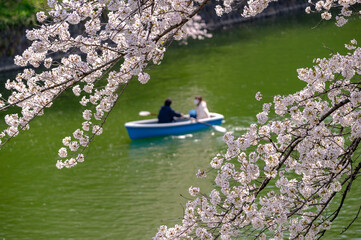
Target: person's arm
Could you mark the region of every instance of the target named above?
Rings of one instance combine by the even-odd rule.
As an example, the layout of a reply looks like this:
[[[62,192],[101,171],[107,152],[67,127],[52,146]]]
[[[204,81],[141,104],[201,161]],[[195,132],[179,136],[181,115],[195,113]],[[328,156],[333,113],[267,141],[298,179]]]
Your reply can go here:
[[[172,109],[172,115],[177,117],[181,117],[184,115],[180,113],[175,111],[175,110]]]

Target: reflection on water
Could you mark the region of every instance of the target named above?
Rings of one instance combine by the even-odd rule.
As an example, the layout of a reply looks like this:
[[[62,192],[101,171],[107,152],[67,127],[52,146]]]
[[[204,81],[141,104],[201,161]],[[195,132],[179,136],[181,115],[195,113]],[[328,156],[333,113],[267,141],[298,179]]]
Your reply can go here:
[[[203,150],[202,148],[197,148],[199,142],[202,141],[202,146],[207,142],[210,146],[214,144],[222,144],[221,139],[223,135],[210,129],[207,129],[189,134],[177,135],[154,138],[142,139],[134,140],[130,142],[129,147],[128,156],[130,159],[134,159],[148,157],[152,158],[155,157],[160,159],[162,157],[175,157],[186,154],[187,152],[194,154],[198,151]]]

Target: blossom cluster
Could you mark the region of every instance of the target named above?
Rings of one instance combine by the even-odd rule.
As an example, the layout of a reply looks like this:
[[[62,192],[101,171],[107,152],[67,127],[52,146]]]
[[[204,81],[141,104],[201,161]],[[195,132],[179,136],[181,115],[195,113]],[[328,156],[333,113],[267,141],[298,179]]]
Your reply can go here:
[[[321,18],[325,20],[329,20],[332,18],[331,9],[336,7],[341,9],[339,13],[337,14],[336,19],[336,25],[340,27],[347,23],[349,17],[354,14],[360,15],[361,13],[361,12],[360,12],[356,10],[358,8],[353,8],[353,6],[361,2],[360,0],[319,0],[317,1],[309,0],[309,3],[313,5],[313,7],[310,7],[310,6],[305,9],[306,13],[310,13],[313,11],[321,13]]]
[[[241,136],[235,137],[229,132],[222,137],[227,146],[227,152],[217,154],[210,163],[212,169],[216,170],[215,187],[208,196],[195,187],[189,188],[189,193],[196,198],[187,203],[182,223],[174,228],[161,227],[154,239],[185,239],[189,237],[196,237],[200,239],[231,239],[237,236],[247,236],[263,239],[269,238],[280,239],[314,239],[323,235],[324,231],[328,230],[342,206],[342,201],[334,212],[326,211],[337,193],[346,198],[347,191],[340,191],[351,185],[353,178],[360,172],[361,162],[355,152],[361,140],[361,93],[360,89],[361,61],[361,48],[357,47],[356,39],[345,45],[350,51],[347,55],[335,54],[328,58],[315,59],[313,68],[298,68],[298,78],[308,84],[301,91],[285,96],[275,96],[272,103],[264,103],[262,112],[257,115],[258,123],[251,124],[248,131]],[[261,101],[261,95],[258,91],[256,98]]]
[[[320,13],[323,20],[328,20],[332,19],[331,9],[339,7],[340,11],[335,18],[336,20],[336,25],[340,27],[347,23],[349,17],[353,15],[360,15],[361,11],[358,11],[356,7],[352,8],[357,4],[361,2],[360,0],[308,0],[309,6],[306,7],[305,12],[309,14],[309,13],[314,12]],[[253,17],[261,13],[273,2],[277,2],[279,0],[248,0],[246,5],[243,8],[242,16],[247,18],[248,17]],[[226,0],[222,1],[219,1],[219,5],[217,5],[215,9],[218,16],[221,16],[232,11],[233,6],[237,6],[242,1],[234,0]]]
[[[205,29],[205,24],[197,14],[200,10],[209,0],[202,0],[190,1],[186,0],[166,1],[161,0],[129,1],[101,0],[97,1],[89,0],[70,0],[64,1],[48,0],[49,11],[36,13],[37,19],[42,25],[26,32],[26,37],[33,43],[20,55],[15,57],[15,64],[26,68],[23,72],[18,74],[14,80],[8,80],[5,86],[11,93],[7,99],[0,97],[0,110],[4,111],[16,106],[22,109],[16,114],[9,114],[5,116],[6,128],[0,130],[0,144],[4,144],[14,137],[22,130],[29,128],[29,124],[34,118],[43,114],[45,109],[51,107],[53,102],[63,93],[69,89],[79,98],[79,103],[84,106],[82,127],[75,130],[71,136],[66,136],[62,141],[64,146],[59,149],[58,155],[63,160],[58,160],[56,166],[60,169],[64,167],[69,168],[84,160],[83,153],[94,137],[102,133],[105,121],[124,89],[132,78],[137,78],[141,84],[147,83],[151,77],[146,71],[149,64],[160,64],[167,46],[171,40],[184,40],[189,37],[201,39],[210,36]],[[79,29],[84,28],[84,32],[73,31],[73,25],[80,25]],[[45,66],[45,71],[37,73],[32,69]],[[56,59],[59,54],[64,56],[60,60]]]

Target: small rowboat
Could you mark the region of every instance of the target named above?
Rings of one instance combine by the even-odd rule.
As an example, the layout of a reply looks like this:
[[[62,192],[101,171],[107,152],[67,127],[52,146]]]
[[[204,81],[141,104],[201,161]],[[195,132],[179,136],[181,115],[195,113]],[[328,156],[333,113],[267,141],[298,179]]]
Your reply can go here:
[[[216,113],[210,113],[210,118],[207,118],[198,120],[186,118],[180,118],[173,122],[169,123],[158,123],[158,119],[152,119],[127,122],[125,126],[128,132],[129,136],[132,140],[136,139],[145,138],[155,137],[169,135],[176,135],[183,134],[196,131],[216,125],[221,125],[224,118],[224,116],[220,114]]]

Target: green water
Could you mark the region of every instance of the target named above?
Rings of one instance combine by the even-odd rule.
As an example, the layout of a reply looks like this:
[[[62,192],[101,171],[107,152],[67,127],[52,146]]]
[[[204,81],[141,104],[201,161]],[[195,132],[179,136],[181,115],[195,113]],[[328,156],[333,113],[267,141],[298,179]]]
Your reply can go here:
[[[108,120],[103,135],[97,138],[91,147],[85,162],[72,169],[56,170],[55,165],[62,138],[69,135],[80,126],[82,109],[70,93],[62,97],[46,115],[33,122],[30,131],[24,132],[0,151],[0,239],[151,239],[161,224],[173,225],[180,222],[183,210],[182,206],[186,201],[181,195],[188,197],[187,190],[190,185],[200,186],[202,191],[207,192],[213,183],[212,177],[205,180],[196,179],[195,174],[198,168],[208,168],[210,159],[217,153],[226,149],[220,133],[210,130],[194,133],[191,138],[167,137],[130,142],[124,127],[124,122],[139,119],[137,115],[140,110],[157,112],[166,97],[172,97],[174,108],[184,113],[193,108],[193,95],[202,95],[207,102],[210,110],[224,114],[226,128],[238,135],[251,123],[255,121],[255,116],[261,109],[261,105],[253,98],[258,89],[267,97],[295,92],[305,85],[297,79],[296,68],[312,65],[312,58],[328,56],[331,50],[323,48],[323,44],[335,51],[344,52],[343,44],[354,38],[361,43],[360,21],[355,19],[339,30],[333,23],[319,22],[318,18],[307,18],[294,16],[244,25],[230,30],[215,32],[213,38],[202,41],[192,41],[186,46],[173,45],[168,51],[162,64],[153,68],[150,72],[152,79],[146,86],[132,82]],[[361,190],[354,189],[354,193],[326,239],[361,238],[361,221],[356,221],[353,227],[343,235],[338,234],[358,210]],[[1,73],[0,81],[4,81],[15,73]]]

